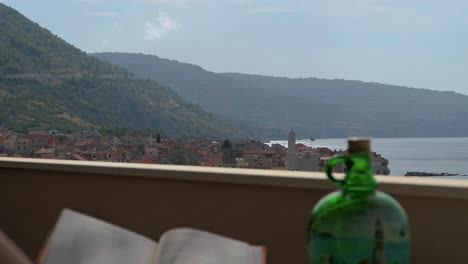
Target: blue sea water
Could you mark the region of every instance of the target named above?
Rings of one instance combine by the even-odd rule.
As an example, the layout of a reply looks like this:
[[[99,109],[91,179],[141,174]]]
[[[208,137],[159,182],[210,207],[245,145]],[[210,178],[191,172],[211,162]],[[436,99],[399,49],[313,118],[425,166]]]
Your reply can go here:
[[[389,160],[389,166],[391,171],[390,175],[403,175],[409,171],[429,172],[440,173],[450,173],[464,175],[468,175],[468,142],[468,138],[376,138],[372,140],[372,149],[376,152],[383,155],[383,157]],[[306,139],[304,140],[297,140],[298,143],[313,147],[327,147],[333,150],[346,149],[347,145],[346,139],[317,139],[313,141]],[[278,143],[287,146],[287,140],[272,140],[271,143]],[[459,177],[468,179],[468,176],[463,176]]]

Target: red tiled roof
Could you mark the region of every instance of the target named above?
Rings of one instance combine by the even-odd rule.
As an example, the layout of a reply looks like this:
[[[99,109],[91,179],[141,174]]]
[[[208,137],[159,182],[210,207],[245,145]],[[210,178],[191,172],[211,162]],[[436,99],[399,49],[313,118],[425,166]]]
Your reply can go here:
[[[318,147],[320,148],[316,148],[316,151],[321,155],[327,155],[329,156],[333,154],[333,151],[328,148],[324,147]]]
[[[159,150],[156,148],[146,148],[146,152],[156,152]]]
[[[96,155],[96,160],[123,160],[124,158],[124,157],[121,152],[117,151],[97,151],[93,153],[97,154]],[[108,154],[112,155],[110,156],[112,157],[108,158]],[[91,154],[92,156],[92,153]]]
[[[111,159],[114,160],[124,160],[124,157],[121,152],[116,151],[112,151],[110,152],[111,156]]]
[[[194,143],[186,143],[188,144],[184,144],[184,148],[186,149],[191,148],[195,148],[199,147],[199,145]]]
[[[54,153],[54,149],[48,149],[44,148],[35,152],[37,154],[52,154]]]
[[[211,155],[205,156],[204,160],[200,162],[204,163],[202,162],[209,163],[222,163],[222,155],[220,154],[214,154],[216,155]]]
[[[274,150],[269,150],[253,149],[246,149],[242,151],[244,152],[242,153],[247,154],[275,154],[278,153]]]
[[[94,143],[94,140],[79,140],[81,141],[77,141],[73,144],[76,146],[84,146],[91,143]]]
[[[77,160],[87,160],[84,158],[79,154],[75,154],[77,153],[71,155]]]
[[[36,142],[42,143],[51,144],[54,142],[56,143],[58,142],[56,138],[54,136],[50,135],[38,135],[36,138]]]
[[[68,152],[72,152],[74,150],[74,146],[68,146],[64,149]]]
[[[8,137],[12,134],[10,132],[0,132],[0,140],[3,139],[9,138]]]
[[[148,157],[146,156],[142,158],[143,159],[136,162],[138,163],[155,164],[159,164],[159,159],[156,157]]]

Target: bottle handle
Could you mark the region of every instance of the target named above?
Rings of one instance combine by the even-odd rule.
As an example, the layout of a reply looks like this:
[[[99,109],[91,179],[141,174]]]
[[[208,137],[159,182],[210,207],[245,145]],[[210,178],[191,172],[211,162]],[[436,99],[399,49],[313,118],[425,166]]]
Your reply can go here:
[[[333,171],[333,167],[337,165],[339,163],[344,163],[347,165],[353,161],[348,157],[344,156],[339,156],[337,157],[332,158],[326,163],[325,170],[326,174],[329,180],[334,184],[341,187],[345,184],[345,179],[340,180],[335,178],[332,173]]]

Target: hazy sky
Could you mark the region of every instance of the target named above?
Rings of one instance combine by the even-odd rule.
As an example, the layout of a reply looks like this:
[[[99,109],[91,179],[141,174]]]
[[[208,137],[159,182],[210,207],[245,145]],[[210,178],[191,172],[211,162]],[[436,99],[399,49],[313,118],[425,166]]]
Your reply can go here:
[[[292,77],[313,77],[353,79],[441,90],[451,90],[468,94],[468,0],[442,0],[438,1],[418,0],[0,0],[18,10],[28,17],[86,52],[109,51],[139,52],[196,64],[214,72],[239,72]]]

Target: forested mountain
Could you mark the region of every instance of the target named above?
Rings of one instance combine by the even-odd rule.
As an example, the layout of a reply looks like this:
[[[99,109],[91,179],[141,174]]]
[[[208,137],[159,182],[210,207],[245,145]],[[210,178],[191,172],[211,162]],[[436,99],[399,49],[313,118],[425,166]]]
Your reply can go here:
[[[57,37],[8,6],[0,4],[0,124],[19,130],[30,128],[55,128],[67,130],[90,127],[116,128],[155,129],[169,136],[197,136],[238,137],[246,135],[237,129],[228,126],[200,107],[189,103],[172,90],[153,81],[140,79],[123,68],[117,67],[90,56]]]
[[[230,73],[213,73],[195,65],[164,59],[151,55],[120,53],[101,53],[93,55],[112,64],[121,66],[142,77],[150,78],[171,87],[188,100],[199,105],[208,110],[230,120],[242,128],[259,137],[268,138],[285,138],[290,128],[295,129],[299,137],[342,137],[354,135],[361,135],[377,137],[419,137],[468,136],[468,96],[452,92],[444,92],[357,81],[310,78],[301,78],[297,79]]]

